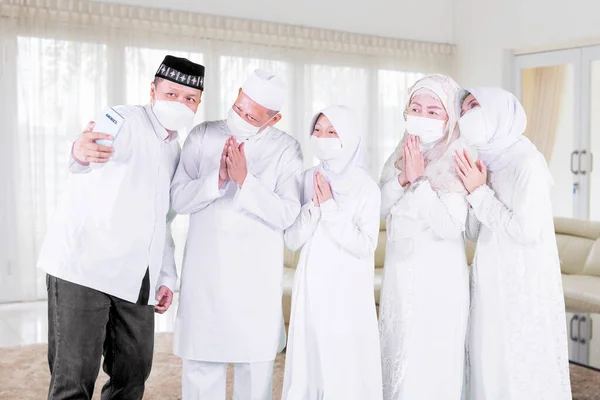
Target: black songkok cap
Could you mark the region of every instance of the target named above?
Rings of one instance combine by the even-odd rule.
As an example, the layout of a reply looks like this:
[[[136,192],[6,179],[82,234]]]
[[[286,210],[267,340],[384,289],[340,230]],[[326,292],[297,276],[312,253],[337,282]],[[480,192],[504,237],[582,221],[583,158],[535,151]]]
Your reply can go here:
[[[194,63],[187,59],[167,55],[158,69],[155,75],[157,77],[200,90],[204,91],[204,79],[205,67],[199,64]]]

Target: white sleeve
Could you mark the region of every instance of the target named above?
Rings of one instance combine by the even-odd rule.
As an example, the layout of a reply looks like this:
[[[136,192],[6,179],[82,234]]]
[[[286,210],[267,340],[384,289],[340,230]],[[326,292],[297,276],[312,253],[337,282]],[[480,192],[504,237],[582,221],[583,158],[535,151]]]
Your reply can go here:
[[[538,244],[541,239],[544,222],[548,217],[549,206],[545,206],[549,201],[550,196],[548,180],[546,178],[549,174],[547,167],[543,161],[532,159],[530,163],[524,162],[514,178],[514,187],[512,202],[514,206],[510,209],[496,197],[494,192],[487,184],[480,187],[467,197],[478,220],[489,229],[494,232],[505,235],[517,244],[524,245]]]
[[[374,253],[378,243],[380,220],[379,211],[381,206],[380,193],[376,190],[376,195],[370,196],[367,201],[358,219],[339,208],[334,199],[331,199],[320,205],[321,211],[321,220],[324,227],[333,239],[347,251],[357,257],[362,258],[371,257]]]
[[[201,124],[192,130],[188,136],[184,144],[179,164],[171,185],[171,196],[172,208],[179,214],[190,214],[200,211],[225,194],[226,182],[222,188],[219,188],[219,172],[218,168],[203,176],[199,174],[201,158],[201,147],[202,138],[206,131],[207,124]]]
[[[400,184],[396,175],[394,178],[386,182],[381,188],[381,217],[385,218],[390,214],[392,207],[405,195],[405,190]]]
[[[465,226],[468,210],[468,205],[464,195],[457,193],[436,193],[431,187],[428,181],[425,181],[414,190],[413,204],[419,214],[427,223],[436,235],[443,239],[453,239],[461,236],[465,230]]]
[[[156,287],[157,292],[162,285],[168,287],[173,292],[175,293],[178,276],[174,256],[175,246],[171,229],[171,224],[176,215],[172,208],[167,215],[167,223],[162,265]]]
[[[293,224],[301,209],[300,196],[301,181],[303,165],[302,153],[297,142],[294,147],[289,149],[283,158],[280,171],[274,191],[249,172],[243,184],[236,194],[235,202],[238,207],[256,216],[274,229],[283,231]]]
[[[316,229],[321,214],[320,207],[315,206],[311,200],[303,206],[295,222],[285,232],[285,237],[284,235],[286,246],[293,251],[298,251],[310,238]]]

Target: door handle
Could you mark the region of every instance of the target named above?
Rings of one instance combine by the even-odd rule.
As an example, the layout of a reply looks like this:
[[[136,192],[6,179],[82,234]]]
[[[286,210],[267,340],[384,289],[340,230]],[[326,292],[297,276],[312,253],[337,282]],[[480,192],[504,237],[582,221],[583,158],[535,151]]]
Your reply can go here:
[[[575,321],[579,321],[579,319],[578,315],[573,315],[570,321],[570,339],[575,342],[578,342],[579,339],[578,336],[573,336],[574,329],[573,328],[573,322]],[[578,330],[579,328],[579,322],[578,324]],[[579,331],[578,334],[579,336]]]
[[[589,172],[591,173],[593,170],[594,160],[594,156],[592,152],[590,152],[589,155],[590,155],[590,159]]]
[[[579,318],[578,325],[578,336],[581,336],[581,325],[582,321],[584,324],[587,320],[585,316],[581,316],[581,318]],[[586,339],[584,338],[579,337],[579,343],[584,344],[586,343]]]
[[[578,170],[580,174],[584,175],[588,172],[586,170],[582,170],[581,167],[581,158],[587,154],[587,152],[586,150],[582,150],[579,154],[578,161]],[[584,318],[583,316],[582,318]]]
[[[570,167],[571,171],[574,175],[578,175],[579,173],[579,171],[574,169],[574,160],[575,156],[579,156],[579,151],[576,150],[571,153],[571,160]]]

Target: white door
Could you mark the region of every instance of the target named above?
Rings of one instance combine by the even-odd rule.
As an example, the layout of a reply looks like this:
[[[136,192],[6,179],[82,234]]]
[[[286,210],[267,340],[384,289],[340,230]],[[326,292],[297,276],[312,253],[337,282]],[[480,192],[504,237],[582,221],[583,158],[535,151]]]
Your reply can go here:
[[[585,190],[584,194],[587,200],[587,204],[588,218],[591,220],[600,221],[600,171],[594,165],[594,154],[600,157],[600,46],[583,48],[582,68],[583,128],[581,157],[582,159],[582,175],[580,178],[587,183],[583,186]]]

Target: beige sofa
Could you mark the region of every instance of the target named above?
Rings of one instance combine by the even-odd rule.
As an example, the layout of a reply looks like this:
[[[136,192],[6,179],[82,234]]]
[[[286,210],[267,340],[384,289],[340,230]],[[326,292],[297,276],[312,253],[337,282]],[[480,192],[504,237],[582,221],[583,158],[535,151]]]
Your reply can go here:
[[[555,218],[555,228],[559,253],[560,257],[566,306],[568,310],[583,312],[600,313],[600,222],[593,222],[562,218]],[[292,252],[286,249],[284,263],[283,294],[283,306],[285,321],[289,322],[291,302],[291,294],[293,286],[295,268],[298,262],[300,252]],[[384,220],[380,226],[379,240],[375,255],[375,279],[374,284],[375,300],[378,305],[379,299],[385,254],[386,239],[387,240]],[[474,254],[475,246],[473,242],[467,242],[467,256],[470,264]]]

